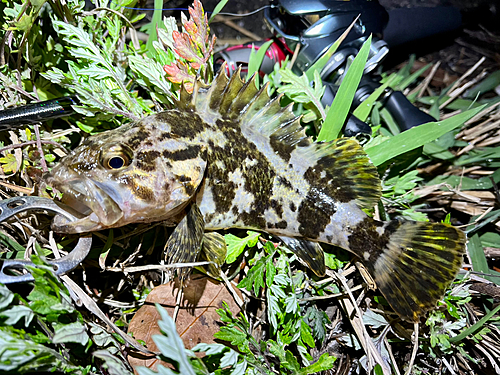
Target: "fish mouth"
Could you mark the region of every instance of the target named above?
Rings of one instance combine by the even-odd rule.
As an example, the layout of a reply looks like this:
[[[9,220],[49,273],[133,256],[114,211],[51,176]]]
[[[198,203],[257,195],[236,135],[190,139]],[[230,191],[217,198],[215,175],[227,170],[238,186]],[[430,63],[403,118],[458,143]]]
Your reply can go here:
[[[56,215],[53,220],[52,224],[52,228],[55,232],[62,233],[81,233],[99,230],[114,226],[123,216],[124,214],[117,202],[105,191],[106,187],[102,183],[85,178],[59,182],[48,176],[46,179],[48,185],[56,189],[62,193],[61,203],[69,207],[79,219],[75,221],[70,221],[62,215]]]

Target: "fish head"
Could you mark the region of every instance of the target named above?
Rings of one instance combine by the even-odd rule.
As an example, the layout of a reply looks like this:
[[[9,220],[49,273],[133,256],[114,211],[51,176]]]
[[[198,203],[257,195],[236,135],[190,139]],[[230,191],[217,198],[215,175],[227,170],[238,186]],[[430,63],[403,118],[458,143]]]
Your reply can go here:
[[[79,215],[80,219],[70,222],[61,215],[56,216],[52,224],[53,230],[60,233],[79,233],[117,227],[132,223],[171,220],[178,215],[194,195],[203,178],[206,162],[206,147],[191,144],[180,138],[161,138],[159,130],[154,127],[135,123],[89,137],[85,142],[66,156],[48,173],[43,176],[44,183],[62,193],[61,202],[69,206]],[[174,155],[185,155],[176,161]]]

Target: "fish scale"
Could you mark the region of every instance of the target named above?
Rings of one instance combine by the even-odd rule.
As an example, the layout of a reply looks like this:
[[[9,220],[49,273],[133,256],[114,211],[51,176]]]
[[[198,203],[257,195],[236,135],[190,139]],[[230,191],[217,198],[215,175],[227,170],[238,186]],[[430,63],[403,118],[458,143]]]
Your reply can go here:
[[[72,223],[57,216],[53,223],[54,230],[66,233],[78,233],[122,226],[130,223],[164,221],[175,228],[165,247],[166,262],[194,262],[199,256],[222,264],[225,244],[222,236],[207,231],[230,228],[244,228],[265,231],[280,238],[317,276],[325,275],[324,254],[319,242],[337,245],[355,254],[370,272],[382,294],[402,319],[416,321],[440,299],[460,268],[465,250],[465,234],[451,225],[397,220],[382,222],[372,219],[363,210],[374,206],[381,197],[381,183],[376,169],[356,140],[343,138],[330,142],[313,142],[305,133],[291,106],[280,107],[280,97],[270,99],[266,86],[258,90],[253,79],[245,83],[237,73],[230,78],[221,72],[210,86],[197,82],[191,95],[183,88],[174,109],[149,116],[137,122],[93,136],[69,154],[44,177],[46,183],[63,192],[63,200],[81,212],[82,218]],[[183,270],[180,277],[186,277],[189,271]]]

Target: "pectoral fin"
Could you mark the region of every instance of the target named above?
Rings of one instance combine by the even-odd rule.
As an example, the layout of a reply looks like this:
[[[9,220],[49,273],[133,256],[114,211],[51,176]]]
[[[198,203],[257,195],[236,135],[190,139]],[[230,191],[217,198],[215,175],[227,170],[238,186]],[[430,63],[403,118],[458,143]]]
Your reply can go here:
[[[288,248],[298,256],[300,260],[318,276],[324,276],[326,271],[325,268],[324,252],[319,243],[297,238],[287,237],[281,236],[280,238]]]
[[[197,257],[202,246],[205,224],[201,213],[198,207],[195,203],[191,203],[187,209],[187,213],[177,226],[169,238],[165,247],[165,260],[167,264],[178,263],[190,263],[196,261]],[[190,269],[185,268],[179,271],[179,278],[184,279],[188,276]]]

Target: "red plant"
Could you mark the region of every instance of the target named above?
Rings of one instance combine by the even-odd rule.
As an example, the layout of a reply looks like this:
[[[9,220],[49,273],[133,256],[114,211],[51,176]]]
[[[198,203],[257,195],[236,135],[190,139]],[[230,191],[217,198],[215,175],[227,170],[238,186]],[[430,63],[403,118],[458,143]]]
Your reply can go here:
[[[189,7],[190,20],[183,24],[185,32],[173,31],[174,49],[179,58],[175,63],[163,66],[169,76],[168,79],[174,83],[183,83],[188,92],[192,92],[194,82],[197,76],[203,76],[207,69],[207,64],[212,54],[216,38],[214,34],[210,40],[208,20],[202,6],[200,0],[194,0],[193,7]]]

